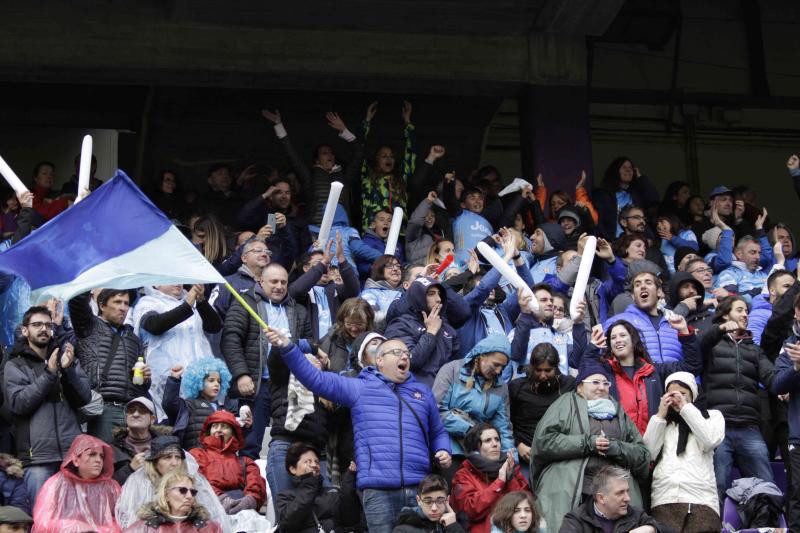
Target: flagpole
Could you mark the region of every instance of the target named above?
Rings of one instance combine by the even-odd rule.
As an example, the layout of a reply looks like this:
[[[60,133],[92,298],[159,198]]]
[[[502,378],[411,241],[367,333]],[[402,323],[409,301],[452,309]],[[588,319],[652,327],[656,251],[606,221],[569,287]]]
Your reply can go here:
[[[232,287],[229,282],[225,281],[224,285],[231,294],[247,311],[257,322],[262,328],[269,330],[269,327],[258,314],[242,297],[237,290]]]

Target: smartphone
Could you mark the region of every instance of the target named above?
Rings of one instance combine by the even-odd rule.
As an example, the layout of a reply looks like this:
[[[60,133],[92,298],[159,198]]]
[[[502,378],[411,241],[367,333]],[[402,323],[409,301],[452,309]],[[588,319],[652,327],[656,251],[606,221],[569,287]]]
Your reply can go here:
[[[276,218],[274,213],[270,213],[268,216],[267,220],[267,224],[271,227],[273,235],[276,231]]]

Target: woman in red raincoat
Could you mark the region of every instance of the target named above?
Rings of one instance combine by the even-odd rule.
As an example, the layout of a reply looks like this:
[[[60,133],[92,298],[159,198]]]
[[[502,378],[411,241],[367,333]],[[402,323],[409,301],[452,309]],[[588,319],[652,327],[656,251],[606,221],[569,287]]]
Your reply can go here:
[[[119,484],[113,478],[113,452],[110,446],[97,438],[87,435],[79,435],[74,440],[60,467],[60,471],[47,480],[37,497],[33,513],[34,525],[31,533],[80,533],[86,531],[95,531],[99,533],[119,533],[121,529],[116,522],[114,512],[116,502],[121,492]]]

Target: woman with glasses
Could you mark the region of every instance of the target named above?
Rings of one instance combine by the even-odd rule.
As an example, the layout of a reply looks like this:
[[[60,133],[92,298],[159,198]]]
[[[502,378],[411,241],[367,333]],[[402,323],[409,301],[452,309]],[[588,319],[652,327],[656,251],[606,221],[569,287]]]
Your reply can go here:
[[[187,533],[193,532],[212,533],[223,533],[221,527],[211,519],[208,511],[197,500],[198,491],[195,487],[193,478],[185,472],[180,470],[175,470],[162,477],[160,481],[153,501],[142,506],[138,513],[138,521],[124,531],[128,533],[148,533],[152,532]]]
[[[279,530],[283,532],[302,533],[315,533],[339,531],[342,525],[358,522],[358,506],[355,488],[354,465],[342,476],[340,488],[323,486],[323,480],[320,474],[320,460],[318,451],[313,445],[303,442],[296,442],[286,451],[285,468],[292,478],[292,488],[283,491],[277,495],[276,512]],[[271,468],[279,468],[283,465],[272,465]]]
[[[416,497],[417,506],[404,509],[397,517],[397,521],[392,533],[465,533],[465,530],[457,520],[456,514],[450,505],[448,499],[448,484],[444,478],[435,474],[430,474],[421,481],[417,489],[418,493]]]
[[[584,357],[596,360],[604,366],[611,374],[610,396],[620,403],[641,434],[645,432],[649,419],[657,413],[664,390],[663,382],[666,377],[675,372],[687,372],[698,375],[702,369],[702,361],[698,341],[693,331],[690,331],[683,316],[673,313],[669,315],[669,325],[677,331],[683,358],[674,362],[654,363],[648,355],[638,332],[630,322],[622,320],[612,323],[603,336],[602,327],[597,326],[592,330],[591,338]]]
[[[516,491],[530,491],[529,485],[516,462],[513,451],[504,451],[500,433],[497,428],[486,422],[481,422],[476,424],[468,431],[463,443],[463,449],[467,456],[453,478],[453,508],[458,512],[463,512],[468,519],[470,533],[489,533],[492,527],[491,514],[495,506],[504,495]]]
[[[391,304],[402,296],[402,268],[400,262],[392,255],[381,255],[372,265],[370,276],[366,281],[360,296],[371,306],[375,314],[375,330],[382,333],[386,326],[386,315]]]
[[[138,514],[143,505],[154,500],[163,477],[174,471],[178,471],[185,475],[190,475],[195,479],[194,486],[198,491],[194,499],[207,510],[213,520],[225,531],[231,530],[231,523],[222,505],[208,481],[199,471],[198,463],[191,455],[187,456],[181,447],[178,438],[173,436],[160,436],[152,439],[150,450],[145,460],[144,466],[129,476],[122,488],[122,492],[117,502],[115,513],[118,525],[123,529],[132,525],[138,520]]]
[[[593,477],[602,467],[610,464],[630,470],[632,477],[630,481],[630,506],[642,507],[642,501],[639,483],[648,479],[651,456],[636,427],[619,404],[609,397],[612,375],[607,367],[592,359],[584,359],[576,379],[578,384],[576,392],[561,395],[550,407],[536,427],[531,453],[531,477],[540,510],[544,513],[548,531],[559,531],[563,516],[588,498]]]

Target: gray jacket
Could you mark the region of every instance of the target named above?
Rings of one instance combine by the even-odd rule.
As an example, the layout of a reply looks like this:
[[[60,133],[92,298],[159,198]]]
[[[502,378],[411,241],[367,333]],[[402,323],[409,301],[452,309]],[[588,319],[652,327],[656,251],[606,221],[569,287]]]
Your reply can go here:
[[[405,251],[407,260],[409,264],[413,264],[426,265],[428,251],[434,242],[433,236],[423,230],[426,216],[433,207],[425,198],[416,208],[411,215],[408,222],[406,232],[406,242]]]
[[[25,466],[61,462],[69,449],[74,438],[81,434],[76,409],[85,405],[91,400],[91,390],[89,380],[76,359],[70,367],[55,374],[46,371],[46,362],[30,349],[27,344],[19,343],[13,349],[10,360],[6,363],[4,378],[4,395],[10,411],[14,416],[14,432],[18,457]],[[48,348],[48,353],[54,349],[53,345]]]

